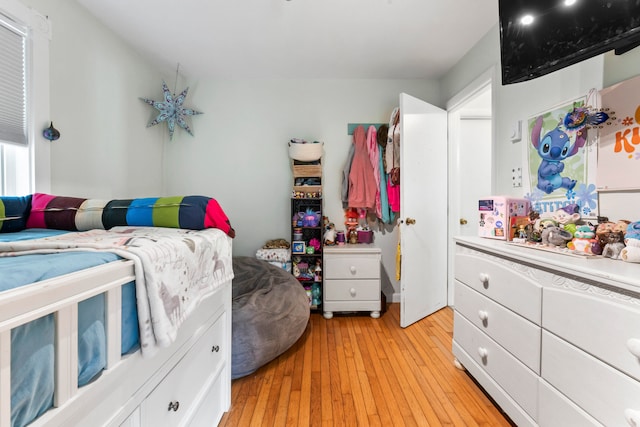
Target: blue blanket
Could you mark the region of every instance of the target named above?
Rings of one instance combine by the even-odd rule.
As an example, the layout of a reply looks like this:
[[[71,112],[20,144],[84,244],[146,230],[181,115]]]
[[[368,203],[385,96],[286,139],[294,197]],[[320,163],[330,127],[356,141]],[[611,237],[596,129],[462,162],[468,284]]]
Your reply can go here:
[[[26,425],[50,408],[53,403],[54,381],[54,322],[53,315],[48,315],[12,330],[11,396],[12,426],[19,427]],[[111,253],[95,252],[75,252],[69,253],[27,255],[16,257],[0,258],[0,292],[6,290],[120,259],[117,255]],[[82,386],[88,383],[102,371],[106,363],[105,307],[103,294],[101,294],[78,304],[78,385]],[[135,284],[131,282],[122,287],[122,339],[121,350],[124,355],[138,346],[138,323],[135,298]],[[32,229],[14,233],[0,233],[0,241],[25,240],[65,233],[57,230],[41,230]]]

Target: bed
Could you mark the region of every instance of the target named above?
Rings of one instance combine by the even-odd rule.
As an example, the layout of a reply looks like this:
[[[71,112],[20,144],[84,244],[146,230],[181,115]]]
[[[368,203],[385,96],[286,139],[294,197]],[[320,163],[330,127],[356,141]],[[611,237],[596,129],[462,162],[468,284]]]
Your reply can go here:
[[[206,210],[208,198],[153,201],[138,202],[136,215],[122,216],[123,209],[131,208],[134,200],[118,203],[116,225],[109,224],[110,231],[104,230],[105,207],[110,203],[73,199],[73,209],[49,206],[56,196],[0,199],[0,427],[29,425],[38,426],[98,425],[129,426],[152,425],[216,425],[230,405],[231,309],[231,242],[233,231],[218,205],[215,221],[224,220],[221,224],[185,229],[176,226],[183,215],[173,214],[163,218],[140,214],[151,205],[157,211]],[[197,275],[166,240],[176,234],[186,252],[198,255],[191,263],[209,265],[213,273]],[[164,271],[158,297],[165,316],[159,316],[153,302],[154,273],[148,274],[148,262]],[[83,211],[92,217],[83,228],[79,226]],[[174,282],[185,289],[180,295],[169,291]],[[142,248],[154,256],[145,260],[143,254],[127,251]],[[28,228],[30,214],[36,218],[30,222],[44,228]],[[204,241],[216,241],[215,245],[205,250]],[[171,221],[172,227],[156,226],[163,221]]]

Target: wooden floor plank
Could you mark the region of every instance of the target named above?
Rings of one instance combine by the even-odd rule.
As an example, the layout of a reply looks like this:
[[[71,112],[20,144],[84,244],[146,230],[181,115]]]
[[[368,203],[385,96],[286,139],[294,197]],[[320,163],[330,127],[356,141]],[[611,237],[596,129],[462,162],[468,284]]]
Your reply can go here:
[[[248,426],[394,426],[508,426],[512,425],[470,376],[454,367],[451,346],[453,330],[453,311],[448,307],[406,328],[399,327],[400,309],[399,304],[389,304],[388,309],[378,320],[366,316],[349,316],[337,315],[327,320],[318,313],[312,313],[308,327],[299,341],[278,358],[249,375],[232,382],[232,407],[223,417],[219,425],[225,427]]]

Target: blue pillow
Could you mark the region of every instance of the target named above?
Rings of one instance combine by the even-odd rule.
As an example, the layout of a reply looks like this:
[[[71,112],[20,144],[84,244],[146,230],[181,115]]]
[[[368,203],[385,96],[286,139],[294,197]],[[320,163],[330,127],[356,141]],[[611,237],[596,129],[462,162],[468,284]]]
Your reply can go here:
[[[23,230],[26,228],[26,222],[30,213],[32,196],[28,195],[26,196],[4,196],[0,197],[0,232],[15,232]]]

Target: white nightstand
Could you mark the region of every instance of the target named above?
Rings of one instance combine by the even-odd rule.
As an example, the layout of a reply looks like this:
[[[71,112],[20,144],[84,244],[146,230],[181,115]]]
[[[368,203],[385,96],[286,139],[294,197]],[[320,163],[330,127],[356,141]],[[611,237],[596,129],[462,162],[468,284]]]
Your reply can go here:
[[[345,244],[347,245],[324,246],[324,281],[323,304],[324,318],[331,319],[334,311],[371,311],[371,317],[376,318],[380,317],[381,303],[381,249],[369,244]]]

